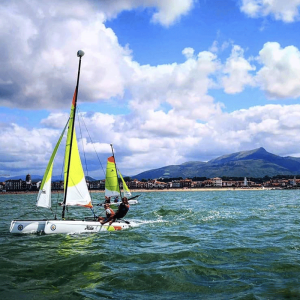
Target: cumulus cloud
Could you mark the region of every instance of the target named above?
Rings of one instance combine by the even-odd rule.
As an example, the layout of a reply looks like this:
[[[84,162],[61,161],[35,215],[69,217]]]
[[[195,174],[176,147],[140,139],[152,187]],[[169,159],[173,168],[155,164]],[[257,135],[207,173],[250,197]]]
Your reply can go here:
[[[290,46],[283,48],[277,42],[267,42],[259,53],[258,59],[263,66],[257,73],[256,79],[257,81],[270,98],[296,98],[300,96],[300,88],[299,84],[300,80],[300,53],[299,49],[293,46]]]
[[[152,16],[152,22],[160,24],[164,26],[169,26],[173,24],[181,18],[181,16],[185,15],[191,10],[193,6],[194,0],[166,0],[162,1],[158,0],[113,0],[115,1],[107,0],[102,0],[97,3],[100,9],[105,12],[105,15],[109,18],[117,17],[115,16],[120,12],[126,10],[131,10],[137,8],[156,8]]]
[[[261,147],[265,147],[269,151],[279,155],[294,154],[300,139],[298,133],[300,129],[300,105],[266,105],[235,111],[231,113],[223,113],[205,122],[198,122],[176,115],[172,112],[165,113],[161,111],[149,112],[149,116],[140,127],[132,128],[132,123],[141,122],[141,120],[136,118],[132,119],[121,116],[114,116],[98,113],[80,113],[89,132],[82,135],[77,127],[78,146],[85,149],[87,161],[90,165],[90,175],[100,179],[104,176],[94,152],[96,150],[104,168],[106,159],[110,154],[110,143],[114,144],[115,151],[119,168],[127,175],[132,175],[145,170],[171,164],[178,164],[192,160],[209,160],[224,154]],[[47,128],[39,129],[26,129],[18,125],[2,127],[2,134],[0,138],[1,148],[1,159],[0,167],[3,172],[24,170],[33,174],[41,174],[45,167],[60,133],[60,130]],[[54,122],[56,116],[59,121],[62,115],[52,114],[50,119]],[[63,151],[56,160],[63,160]],[[56,174],[61,170],[56,169]],[[128,132],[125,128],[129,128]]]
[[[231,153],[239,151],[255,149],[259,147],[263,147],[268,151],[280,155],[293,154],[297,155],[297,145],[300,141],[298,133],[300,129],[300,105],[282,106],[284,105],[268,105],[264,106],[258,106],[240,110],[227,114],[225,113],[211,120],[199,128],[202,137],[193,147],[189,147],[183,156],[190,157],[194,161],[201,151],[201,156],[208,160],[227,153]]]
[[[95,178],[101,177],[91,153],[97,150],[103,164],[110,153],[109,143],[114,144],[119,167],[128,175],[165,165],[182,163],[188,160],[209,160],[219,155],[262,146],[274,153],[292,153],[298,138],[289,139],[299,131],[300,107],[296,105],[287,107],[278,105],[260,106],[227,114],[222,111],[223,104],[211,95],[211,90],[224,88],[225,93],[233,94],[242,92],[247,86],[256,84],[272,98],[298,97],[300,93],[298,86],[300,70],[299,50],[293,46],[282,48],[276,43],[267,43],[259,53],[257,62],[245,57],[244,49],[234,44],[230,55],[224,62],[216,55],[233,43],[219,44],[215,41],[209,51],[196,52],[193,48],[185,48],[182,52],[185,60],[181,63],[154,65],[142,65],[133,60],[129,47],[122,47],[113,31],[105,25],[106,19],[114,17],[123,10],[130,10],[138,7],[153,8],[152,21],[168,27],[191,9],[193,1],[172,1],[144,0],[108,1],[74,1],[71,8],[63,2],[11,1],[0,6],[0,40],[2,47],[0,78],[0,105],[28,109],[69,109],[75,86],[78,63],[75,52],[82,47],[87,53],[83,58],[79,96],[79,102],[97,102],[103,99],[119,98],[121,102],[129,100],[127,115],[113,115],[100,113],[81,112],[82,126],[89,128],[89,133],[77,134],[80,147],[84,147],[88,161],[93,167]],[[40,124],[41,128],[27,129],[19,125],[2,123],[0,168],[40,174],[45,166],[58,137],[68,117],[67,113],[51,112]],[[258,62],[262,65],[257,72],[253,64]],[[63,152],[59,152],[59,158],[63,158]]]
[[[273,16],[277,20],[281,20],[284,22],[293,22],[299,20],[299,12],[300,0],[285,0],[287,1],[279,0],[271,0],[273,1],[265,0],[242,0],[241,11],[251,17],[264,17],[269,15]]]
[[[137,63],[133,64],[134,72],[129,88],[132,94],[132,99],[130,103],[131,109],[137,114],[143,116],[152,110],[160,110],[162,103],[167,103],[172,109],[172,117],[183,116],[190,119],[197,120],[206,120],[213,115],[220,113],[221,103],[214,103],[214,98],[208,95],[209,88],[213,88],[216,84],[213,78],[213,74],[220,68],[220,64],[215,55],[208,51],[203,51],[194,56],[194,49],[190,48],[185,48],[183,52],[187,59],[184,63],[180,64],[175,63],[167,65],[151,66],[147,65],[141,66]]]
[[[238,45],[234,45],[232,49],[231,56],[227,60],[223,72],[227,75],[222,79],[224,88],[226,93],[233,94],[238,93],[242,91],[246,85],[254,85],[253,76],[249,72],[255,70],[255,66],[251,66],[251,65],[243,56],[244,52],[242,48]]]
[[[126,59],[130,54],[128,50],[119,46],[117,38],[111,29],[105,27],[103,15],[95,13],[89,2],[80,1],[80,6],[76,5],[71,6],[55,1],[45,2],[26,1],[22,2],[14,1],[2,5],[0,9],[0,39],[3,54],[0,59],[1,66],[0,75],[1,80],[0,87],[0,104],[10,107],[31,108],[52,108],[63,107],[70,102],[76,82],[77,66],[76,51],[82,47],[88,54],[83,58],[81,97],[84,101],[94,101],[124,94],[124,78],[126,78]]]
[[[105,20],[116,15],[122,10],[140,7],[157,9],[153,16],[153,21],[166,25],[170,25],[191,9],[193,1],[189,0],[180,1],[174,0],[167,0],[163,2],[155,0],[138,1],[134,0],[120,1],[73,1],[71,6],[66,2],[54,0],[50,2],[30,1],[11,1],[2,3],[0,10],[0,39],[2,54],[0,58],[1,67],[0,74],[0,105],[9,107],[30,108],[53,108],[64,107],[69,104],[76,82],[77,66],[76,51],[82,48],[86,53],[82,62],[80,100],[93,102],[112,97],[123,97],[127,82],[133,72],[130,67],[131,53],[127,47],[120,46],[117,37],[113,31],[105,26]]]
[[[16,124],[10,124],[12,125],[3,126],[0,138],[1,147],[0,152],[1,157],[0,166],[0,170],[8,172],[14,172],[18,173],[20,169],[24,172],[31,172],[31,174],[40,174],[41,172],[46,166],[53,150],[53,146],[56,143],[61,132],[57,130],[52,130],[48,128],[36,129],[27,129]]]

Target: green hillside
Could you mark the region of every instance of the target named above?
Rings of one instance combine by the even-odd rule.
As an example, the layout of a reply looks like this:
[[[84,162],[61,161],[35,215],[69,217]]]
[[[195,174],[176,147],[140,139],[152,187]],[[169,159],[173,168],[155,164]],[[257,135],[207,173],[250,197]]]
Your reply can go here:
[[[258,177],[282,175],[293,175],[300,174],[300,158],[292,157],[281,157],[268,152],[263,148],[259,148],[252,150],[239,152],[222,156],[207,162],[201,162],[197,161],[193,162],[187,162],[180,165],[173,165],[147,171],[139,174],[133,177],[139,179],[151,179],[163,177],[175,178],[176,177],[188,178],[197,177],[208,177],[208,178],[225,176],[232,177]]]

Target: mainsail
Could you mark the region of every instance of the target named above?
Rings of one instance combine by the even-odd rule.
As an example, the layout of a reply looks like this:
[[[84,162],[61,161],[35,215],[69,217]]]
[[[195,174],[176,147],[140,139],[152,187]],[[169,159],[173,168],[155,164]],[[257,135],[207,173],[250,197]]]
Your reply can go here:
[[[51,191],[52,173],[54,160],[60,144],[66,129],[69,121],[68,121],[56,145],[49,161],[43,178],[37,198],[37,203],[35,204],[39,207],[51,208]]]
[[[75,117],[75,107],[76,91],[75,91],[72,103],[67,139],[65,154],[64,179],[64,184],[65,194],[67,190],[67,195],[65,205],[69,205],[73,206],[77,205],[79,206],[92,207],[91,198],[87,186],[86,181],[83,170],[78,148],[75,129],[74,127],[72,139],[72,130],[73,124]],[[69,158],[71,154],[71,160]],[[68,180],[66,179],[68,175]]]
[[[108,158],[107,163],[106,173],[105,186],[105,196],[110,197],[120,196],[120,191],[119,186],[116,169],[114,157],[112,156]]]

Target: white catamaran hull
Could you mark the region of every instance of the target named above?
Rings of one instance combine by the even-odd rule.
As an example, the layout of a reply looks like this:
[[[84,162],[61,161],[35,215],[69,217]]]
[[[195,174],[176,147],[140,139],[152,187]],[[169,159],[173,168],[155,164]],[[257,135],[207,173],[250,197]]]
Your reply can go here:
[[[100,231],[113,231],[127,229],[131,227],[130,224],[121,221],[117,221],[111,224],[112,225],[106,224],[102,225],[97,221],[75,220],[14,220],[11,223],[10,232],[12,233],[25,234],[34,233],[57,234],[68,234],[91,233],[96,233]]]
[[[45,227],[46,221],[48,220],[14,220],[11,222],[10,231],[12,233],[22,233],[26,234],[43,232]]]
[[[135,204],[139,203],[138,202],[138,200],[128,200],[128,202],[130,205]]]

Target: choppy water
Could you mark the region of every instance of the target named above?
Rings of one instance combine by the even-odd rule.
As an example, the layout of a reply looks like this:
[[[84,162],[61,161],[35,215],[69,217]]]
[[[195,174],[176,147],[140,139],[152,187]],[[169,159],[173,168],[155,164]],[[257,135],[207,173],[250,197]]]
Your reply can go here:
[[[175,299],[300,299],[300,190],[292,191],[254,191],[180,192],[143,193],[139,204],[131,207],[127,219],[141,223],[138,227],[123,231],[83,235],[29,235],[17,236],[9,234],[9,226],[12,219],[32,210],[35,202],[35,195],[0,195],[1,218],[0,229],[0,299]],[[82,216],[89,210],[79,208],[72,210],[69,215]],[[33,212],[26,217],[38,216],[37,212]],[[40,209],[46,215],[51,216],[46,210]],[[103,194],[93,194],[99,199]]]

